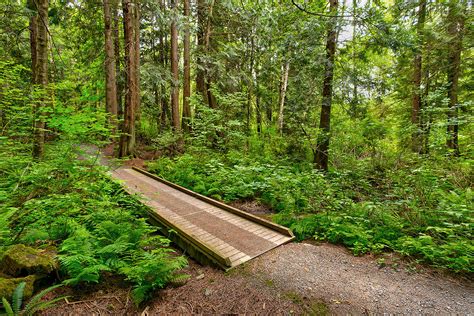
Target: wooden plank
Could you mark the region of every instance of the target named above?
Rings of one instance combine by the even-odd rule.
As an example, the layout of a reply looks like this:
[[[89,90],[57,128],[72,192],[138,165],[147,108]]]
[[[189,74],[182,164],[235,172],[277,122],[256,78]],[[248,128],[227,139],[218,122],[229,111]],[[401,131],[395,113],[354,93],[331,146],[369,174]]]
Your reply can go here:
[[[246,256],[246,254],[242,252],[239,252],[235,254],[229,257],[229,258],[231,262],[235,262],[236,260],[241,258],[245,256]]]
[[[220,208],[245,218],[257,223],[275,230],[290,237],[294,237],[293,233],[289,229],[285,227],[263,219],[230,206],[218,201],[202,195],[185,188],[161,178],[142,169],[136,167],[132,167],[132,169],[152,178],[168,185],[176,189],[186,193],[192,196],[209,203]]]

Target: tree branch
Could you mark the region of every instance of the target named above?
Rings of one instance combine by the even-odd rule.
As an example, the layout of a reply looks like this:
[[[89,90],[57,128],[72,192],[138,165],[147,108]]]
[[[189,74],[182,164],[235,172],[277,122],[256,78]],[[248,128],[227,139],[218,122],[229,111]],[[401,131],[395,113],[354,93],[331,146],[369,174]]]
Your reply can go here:
[[[333,15],[322,13],[310,11],[306,10],[305,8],[298,4],[297,4],[295,0],[291,0],[293,5],[299,9],[299,10],[304,12],[310,15],[312,15],[329,18],[350,18],[355,17],[352,15]]]

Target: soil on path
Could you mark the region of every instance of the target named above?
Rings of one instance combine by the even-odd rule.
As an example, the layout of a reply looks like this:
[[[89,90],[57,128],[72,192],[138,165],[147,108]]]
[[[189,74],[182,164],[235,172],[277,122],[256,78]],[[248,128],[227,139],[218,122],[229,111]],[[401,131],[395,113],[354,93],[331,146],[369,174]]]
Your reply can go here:
[[[410,267],[401,262],[397,263],[398,267],[386,266],[382,267],[376,259],[370,256],[360,257],[355,257],[342,247],[326,244],[316,245],[305,243],[293,243],[278,248],[252,262],[252,273],[262,275],[268,278],[279,288],[297,293],[307,299],[316,299],[324,300],[329,306],[332,313],[339,314],[457,314],[467,315],[474,313],[474,285],[467,280],[453,278],[428,269],[424,271],[410,271]]]

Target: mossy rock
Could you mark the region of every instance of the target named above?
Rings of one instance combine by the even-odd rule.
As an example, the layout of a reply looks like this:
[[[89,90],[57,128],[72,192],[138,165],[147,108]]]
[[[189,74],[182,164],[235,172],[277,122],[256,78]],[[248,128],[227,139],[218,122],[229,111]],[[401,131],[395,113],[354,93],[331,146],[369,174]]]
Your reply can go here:
[[[36,279],[36,275],[30,275],[30,276],[19,278],[4,278],[0,277],[0,299],[4,297],[10,302],[14,291],[18,285],[22,282],[26,283],[23,294],[23,297],[26,299],[32,296],[34,289],[34,283]]]
[[[55,257],[57,252],[53,249],[39,250],[20,244],[10,246],[4,254],[0,262],[0,272],[15,277],[25,276],[34,274],[41,275],[47,275],[58,269],[58,263]]]

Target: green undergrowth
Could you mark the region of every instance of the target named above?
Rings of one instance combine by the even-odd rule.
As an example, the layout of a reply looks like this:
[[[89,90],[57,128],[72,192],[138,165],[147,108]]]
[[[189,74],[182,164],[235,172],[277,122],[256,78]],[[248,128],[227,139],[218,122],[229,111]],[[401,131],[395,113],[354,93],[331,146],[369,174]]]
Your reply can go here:
[[[48,146],[45,158],[40,161],[31,161],[28,145],[22,146],[4,138],[0,155],[0,198],[1,202],[0,217],[0,246],[4,249],[10,245],[19,243],[41,247],[53,244],[57,246],[62,278],[67,285],[75,286],[87,282],[99,282],[104,272],[120,275],[131,282],[134,287],[132,294],[136,303],[140,303],[149,297],[153,290],[164,287],[168,282],[185,277],[178,271],[187,264],[183,256],[177,256],[169,246],[170,241],[156,233],[156,228],[146,222],[146,209],[132,197],[125,193],[119,184],[111,180],[106,174],[104,169],[86,160],[78,161],[72,143],[62,142]]]
[[[325,174],[315,171],[311,164],[274,158],[247,157],[231,152],[225,155],[212,152],[200,151],[185,154],[176,158],[162,158],[149,164],[149,169],[156,174],[202,194],[228,202],[236,200],[258,200],[276,211],[274,218],[277,222],[291,228],[299,239],[315,238],[345,245],[358,255],[370,252],[394,251],[430,265],[461,273],[474,272],[474,246],[472,241],[473,225],[473,202],[471,161],[466,159],[454,162],[444,158],[439,160],[415,160],[407,158],[404,165],[394,165],[383,168],[361,161],[357,168]]]

